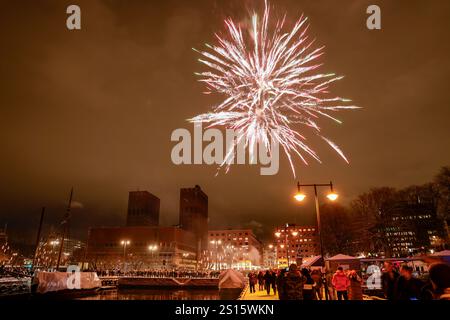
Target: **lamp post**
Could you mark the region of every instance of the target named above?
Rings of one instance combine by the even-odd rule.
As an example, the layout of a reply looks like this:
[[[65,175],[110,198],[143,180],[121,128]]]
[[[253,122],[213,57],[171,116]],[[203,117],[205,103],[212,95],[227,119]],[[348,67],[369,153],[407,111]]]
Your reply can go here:
[[[302,202],[307,196],[301,192],[301,187],[313,187],[315,196],[315,206],[317,222],[317,230],[319,238],[320,244],[320,252],[322,260],[322,266],[325,267],[325,261],[323,249],[323,245],[321,228],[321,224],[319,204],[318,198],[317,187],[329,187],[330,191],[327,196],[330,201],[334,201],[338,198],[338,194],[334,192],[333,188],[333,184],[330,180],[330,183],[324,184],[300,184],[300,182],[297,183],[297,193],[293,196],[298,202]],[[327,285],[325,279],[325,296],[328,301],[328,290]]]
[[[217,265],[219,264],[218,258],[219,260],[218,253],[218,245],[219,245],[223,242],[220,240],[211,240],[210,243],[214,245],[215,245],[215,257],[216,255],[215,262],[215,267],[216,271],[220,269],[221,268]]]
[[[284,232],[285,236],[285,242],[284,244],[286,248],[286,251],[287,265],[289,268],[290,263],[289,258],[290,252],[289,254],[289,250],[288,235],[289,237],[288,231],[289,225],[287,222],[286,225],[281,230]],[[277,238],[280,238],[282,232],[278,231],[274,233]],[[295,237],[298,235],[298,232],[296,231],[292,231],[291,234],[294,238]],[[281,247],[283,248],[282,245]]]
[[[150,245],[149,244],[148,249],[151,253],[151,258],[152,258],[151,260],[153,265],[155,264],[154,261],[155,263],[154,258],[154,253],[158,250],[158,246],[156,244],[154,245]]]
[[[272,244],[269,244],[268,246],[270,254],[268,260],[269,260],[269,264],[268,262],[270,268],[278,267],[276,263],[275,263],[277,259],[277,247]]]
[[[123,247],[123,252],[124,266],[124,270],[126,267],[126,252],[127,246],[131,245],[129,240],[123,240],[122,239],[121,244]]]

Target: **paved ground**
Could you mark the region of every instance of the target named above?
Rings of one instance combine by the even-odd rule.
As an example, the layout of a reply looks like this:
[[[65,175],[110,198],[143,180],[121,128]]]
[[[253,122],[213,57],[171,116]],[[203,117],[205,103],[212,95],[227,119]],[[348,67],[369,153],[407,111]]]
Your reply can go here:
[[[245,292],[241,298],[241,300],[279,300],[278,295],[274,295],[272,289],[269,296],[267,293],[265,290],[261,291],[257,291],[254,293],[250,293],[249,289],[247,287]],[[381,298],[373,296],[363,295],[363,300],[386,300]]]
[[[274,295],[272,289],[269,296],[267,293],[264,289],[264,291],[256,291],[256,293],[250,293],[250,292],[247,288],[247,290],[242,298],[242,300],[278,300],[278,295]]]

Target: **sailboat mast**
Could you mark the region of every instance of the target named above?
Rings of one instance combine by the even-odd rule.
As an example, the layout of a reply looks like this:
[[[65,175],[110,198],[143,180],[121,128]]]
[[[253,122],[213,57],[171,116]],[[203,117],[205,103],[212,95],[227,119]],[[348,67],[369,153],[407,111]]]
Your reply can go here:
[[[72,186],[71,190],[68,204],[63,222],[63,228],[62,237],[59,250],[57,263],[56,267],[56,271],[58,270],[60,265],[62,252],[63,250],[64,245],[64,241],[66,234],[70,217],[70,213],[73,195],[73,188]]]
[[[39,226],[36,241],[35,248],[35,252],[32,264],[32,269],[34,269],[37,257],[40,241],[41,233],[43,222],[45,211],[45,209],[47,208],[43,207],[41,213]]]

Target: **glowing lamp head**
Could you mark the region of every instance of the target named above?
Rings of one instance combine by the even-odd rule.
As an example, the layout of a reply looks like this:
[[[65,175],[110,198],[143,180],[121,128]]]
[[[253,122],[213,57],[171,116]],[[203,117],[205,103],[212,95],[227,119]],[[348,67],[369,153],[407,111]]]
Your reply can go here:
[[[338,194],[337,194],[333,192],[332,192],[328,194],[327,197],[330,201],[334,201],[338,198]]]
[[[282,236],[281,235],[281,233],[279,232],[275,232],[275,236],[278,237]]]
[[[296,201],[301,202],[306,198],[306,195],[302,193],[298,192],[294,197]]]
[[[297,231],[293,231],[292,234],[295,238],[298,234],[298,232]]]

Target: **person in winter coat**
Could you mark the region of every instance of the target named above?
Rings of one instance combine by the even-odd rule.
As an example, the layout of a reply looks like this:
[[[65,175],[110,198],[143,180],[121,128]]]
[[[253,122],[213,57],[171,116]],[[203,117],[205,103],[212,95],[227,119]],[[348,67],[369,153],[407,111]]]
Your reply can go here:
[[[434,299],[443,300],[450,300],[450,267],[448,264],[440,263],[436,263],[431,266],[429,271],[430,281],[433,287],[434,293]]]
[[[342,267],[338,267],[338,268],[335,274],[333,275],[332,280],[332,284],[336,291],[338,300],[342,300],[342,297],[344,300],[348,300],[348,295],[347,290],[350,284],[350,282],[348,278],[344,272]]]
[[[278,294],[277,293],[277,273],[274,271],[272,271],[271,274],[271,282],[272,290],[274,291],[274,295]]]
[[[421,291],[424,284],[421,280],[413,277],[412,274],[413,268],[407,265],[401,266],[401,276],[397,280],[394,291],[394,300],[418,300],[421,295]]]
[[[278,275],[277,278],[277,284],[279,300],[286,300],[285,288],[286,270],[284,269],[282,269]]]
[[[287,274],[285,278],[284,287],[284,291],[286,300],[303,300],[303,287],[306,279],[299,272],[296,264],[291,264],[289,268],[289,272]]]
[[[351,270],[348,276],[350,282],[349,291],[349,299],[352,300],[363,300],[362,281],[361,277],[359,276],[355,270]]]
[[[384,262],[384,271],[381,277],[382,285],[385,298],[389,300],[393,300],[394,298],[394,293],[395,285],[399,276],[399,274],[395,271],[391,262]]]
[[[264,282],[265,288],[267,292],[267,295],[270,295],[271,281],[272,280],[271,271],[269,270],[267,270],[264,275]]]
[[[264,289],[264,275],[262,271],[259,271],[258,275],[257,279],[258,278],[259,291],[265,290]]]
[[[314,270],[311,272],[311,276],[315,283],[315,288],[316,288],[315,292],[317,296],[317,299],[322,300],[323,298],[322,290],[323,286],[323,282],[322,273],[320,270]]]
[[[305,282],[303,288],[303,299],[306,300],[314,300],[315,298],[315,288],[314,281],[311,276],[309,271],[305,268],[301,269],[301,273],[305,278]]]
[[[251,273],[248,274],[249,281],[250,293],[254,293],[256,292],[255,288],[257,281],[257,279],[256,274],[255,274],[251,272]]]

